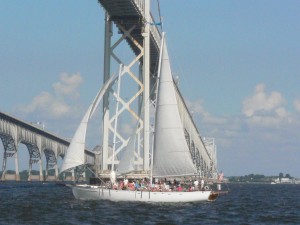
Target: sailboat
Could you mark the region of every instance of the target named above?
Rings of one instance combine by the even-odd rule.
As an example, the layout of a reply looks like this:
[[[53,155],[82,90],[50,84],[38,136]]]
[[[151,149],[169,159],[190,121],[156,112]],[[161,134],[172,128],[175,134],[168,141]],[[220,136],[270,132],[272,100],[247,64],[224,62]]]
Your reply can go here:
[[[155,130],[153,138],[154,142],[151,163],[151,171],[150,182],[153,178],[160,179],[173,179],[177,177],[192,176],[197,176],[198,172],[190,153],[178,107],[178,99],[176,95],[177,87],[173,80],[168,52],[164,33],[162,37],[160,55],[160,64],[158,70],[157,98],[156,102],[155,123]],[[76,199],[87,200],[133,201],[142,202],[185,202],[214,201],[219,195],[207,187],[201,190],[197,189],[190,191],[176,191],[168,189],[160,190],[150,188],[133,190],[115,189],[111,187],[82,184],[72,185],[72,191]],[[109,88],[116,78],[111,77],[104,85],[87,111],[72,140],[62,164],[61,173],[84,164],[84,155],[85,137],[88,120],[89,120],[102,97]],[[120,162],[119,166],[119,170],[113,172],[112,174],[117,176],[134,168],[130,164],[130,157],[126,156],[123,161],[127,166]],[[129,141],[127,147],[127,153],[132,153],[132,145],[133,141]]]

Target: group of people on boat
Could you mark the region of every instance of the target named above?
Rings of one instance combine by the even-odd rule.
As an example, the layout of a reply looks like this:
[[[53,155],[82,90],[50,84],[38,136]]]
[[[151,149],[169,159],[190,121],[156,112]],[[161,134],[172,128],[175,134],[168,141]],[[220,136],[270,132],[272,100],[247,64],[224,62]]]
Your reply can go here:
[[[179,191],[177,192],[187,191],[191,192],[192,191],[199,191],[210,190],[210,188],[207,183],[202,179],[201,178],[200,182],[197,180],[179,181],[175,179],[174,180],[160,179],[154,179],[154,182],[150,182],[150,180],[146,178],[140,179],[129,179],[126,178],[119,180],[112,183],[112,189],[119,190],[145,191],[158,192],[162,192]]]

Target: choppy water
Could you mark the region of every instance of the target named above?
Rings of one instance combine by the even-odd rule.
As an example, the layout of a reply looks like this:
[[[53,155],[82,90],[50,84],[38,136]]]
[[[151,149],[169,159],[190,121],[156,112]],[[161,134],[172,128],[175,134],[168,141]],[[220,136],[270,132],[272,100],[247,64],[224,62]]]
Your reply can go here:
[[[300,185],[278,185],[256,184],[228,184],[230,190],[229,194],[221,196],[214,202],[209,202],[177,204],[125,203],[127,202],[117,203],[106,201],[83,201],[75,200],[69,188],[49,183],[45,184],[39,183],[17,183],[13,182],[5,183],[0,183],[0,224],[67,224],[300,224]]]

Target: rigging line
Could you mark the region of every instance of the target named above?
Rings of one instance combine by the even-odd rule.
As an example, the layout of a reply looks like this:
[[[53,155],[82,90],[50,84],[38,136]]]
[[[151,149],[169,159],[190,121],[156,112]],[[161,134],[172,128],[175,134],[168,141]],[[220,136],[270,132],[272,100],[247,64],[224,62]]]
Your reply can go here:
[[[151,21],[148,21],[145,19],[142,21],[146,24],[148,24],[152,26],[159,26],[160,28],[161,33],[163,30],[162,25],[162,21],[161,17],[160,8],[158,0],[157,1],[158,8],[159,18],[159,22],[155,22],[154,18],[153,18],[151,14],[152,19],[152,23]]]
[[[163,27],[161,16],[161,13],[159,0],[157,0],[157,2],[159,17],[160,23],[161,31],[162,33]]]

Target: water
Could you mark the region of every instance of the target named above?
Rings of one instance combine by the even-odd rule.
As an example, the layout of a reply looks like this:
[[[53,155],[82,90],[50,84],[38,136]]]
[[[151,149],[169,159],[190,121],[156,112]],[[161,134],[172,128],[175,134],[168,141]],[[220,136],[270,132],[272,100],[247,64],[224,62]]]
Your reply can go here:
[[[259,184],[228,184],[230,190],[229,194],[221,196],[214,202],[167,204],[135,203],[131,203],[123,202],[117,203],[106,201],[83,201],[75,200],[69,188],[51,183],[32,183],[0,182],[0,224],[53,224],[57,225],[62,224],[66,225],[69,224],[300,224],[300,185],[281,185]]]

